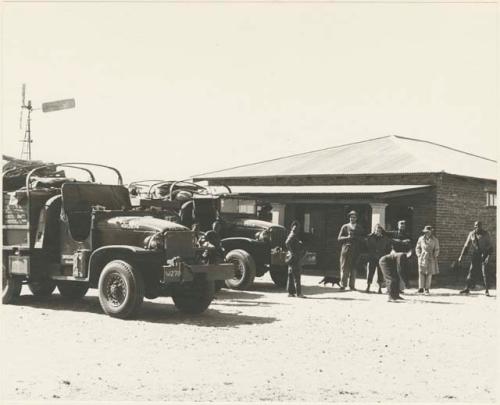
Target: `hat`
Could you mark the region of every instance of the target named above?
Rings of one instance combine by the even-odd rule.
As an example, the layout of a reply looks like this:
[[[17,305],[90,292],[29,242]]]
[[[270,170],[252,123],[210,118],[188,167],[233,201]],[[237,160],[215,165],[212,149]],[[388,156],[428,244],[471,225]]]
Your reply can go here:
[[[429,232],[427,231],[431,232],[433,230],[432,226],[428,225],[426,225],[422,231],[423,232]]]
[[[348,217],[353,216],[351,215],[357,216],[357,212],[353,210],[348,213]]]

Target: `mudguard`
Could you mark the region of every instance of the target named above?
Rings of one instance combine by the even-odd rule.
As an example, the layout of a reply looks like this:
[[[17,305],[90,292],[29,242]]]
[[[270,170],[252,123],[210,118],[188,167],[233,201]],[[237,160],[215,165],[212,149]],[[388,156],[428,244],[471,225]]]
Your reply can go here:
[[[99,273],[102,267],[105,258],[111,256],[117,257],[121,254],[126,254],[141,262],[149,262],[152,264],[158,264],[158,268],[160,268],[161,260],[161,253],[136,246],[124,245],[108,245],[97,249],[92,253],[89,259],[88,270],[89,268],[88,281],[96,281],[95,275]]]

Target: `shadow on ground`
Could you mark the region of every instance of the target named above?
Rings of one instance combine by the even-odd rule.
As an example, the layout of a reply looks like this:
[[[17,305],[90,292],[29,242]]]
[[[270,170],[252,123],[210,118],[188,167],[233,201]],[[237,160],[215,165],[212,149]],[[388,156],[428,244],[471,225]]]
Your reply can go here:
[[[262,324],[274,323],[278,319],[274,317],[264,317],[244,315],[240,313],[226,313],[210,307],[204,313],[197,315],[191,315],[185,314],[177,310],[173,304],[144,301],[141,309],[137,316],[131,320],[124,320],[124,322],[144,321],[146,322],[168,324],[186,324],[209,327],[237,327],[241,325]],[[51,311],[64,311],[94,313],[99,315],[108,316],[102,311],[98,297],[89,296],[79,300],[69,300],[56,294],[46,298],[41,298],[30,295],[21,295],[15,305],[44,309]]]

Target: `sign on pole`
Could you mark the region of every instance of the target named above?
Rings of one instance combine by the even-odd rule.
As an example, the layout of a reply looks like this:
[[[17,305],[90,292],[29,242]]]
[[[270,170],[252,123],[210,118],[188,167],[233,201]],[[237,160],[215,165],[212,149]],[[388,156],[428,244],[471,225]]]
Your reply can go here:
[[[42,103],[42,111],[45,112],[49,112],[61,110],[66,109],[75,108],[75,99],[63,99],[65,100],[61,100],[50,102]]]

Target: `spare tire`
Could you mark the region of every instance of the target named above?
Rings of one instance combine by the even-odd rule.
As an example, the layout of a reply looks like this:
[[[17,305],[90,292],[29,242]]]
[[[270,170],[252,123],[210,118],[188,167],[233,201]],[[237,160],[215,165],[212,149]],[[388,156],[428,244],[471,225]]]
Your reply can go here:
[[[205,311],[209,306],[214,297],[215,291],[214,281],[210,281],[203,278],[196,277],[192,282],[187,282],[176,284],[172,293],[172,298],[176,308],[185,313],[193,315],[199,314]]]

